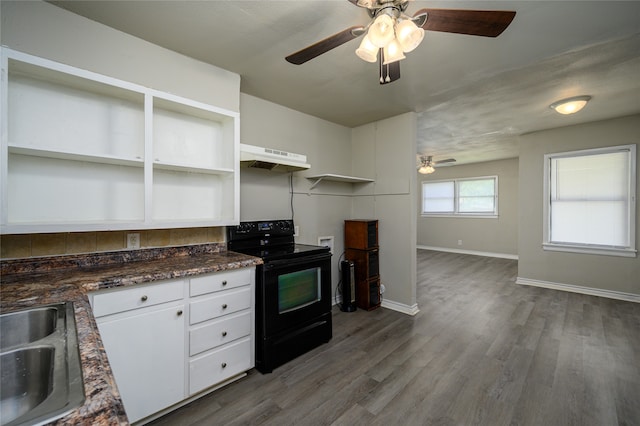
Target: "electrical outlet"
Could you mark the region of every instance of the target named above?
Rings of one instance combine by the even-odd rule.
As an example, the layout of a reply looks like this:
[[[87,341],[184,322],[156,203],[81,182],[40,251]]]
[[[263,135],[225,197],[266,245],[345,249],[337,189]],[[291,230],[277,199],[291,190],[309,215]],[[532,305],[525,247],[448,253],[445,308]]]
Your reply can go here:
[[[384,293],[386,289],[385,285],[383,284],[381,284],[380,289],[380,293],[383,294],[384,294]]]
[[[294,237],[298,237],[300,234],[299,226],[295,225],[297,226],[294,226]]]
[[[463,242],[462,240],[458,240],[457,242],[458,246],[461,246]]]
[[[140,234],[138,233],[128,233],[127,236],[127,249],[139,249],[140,247]]]

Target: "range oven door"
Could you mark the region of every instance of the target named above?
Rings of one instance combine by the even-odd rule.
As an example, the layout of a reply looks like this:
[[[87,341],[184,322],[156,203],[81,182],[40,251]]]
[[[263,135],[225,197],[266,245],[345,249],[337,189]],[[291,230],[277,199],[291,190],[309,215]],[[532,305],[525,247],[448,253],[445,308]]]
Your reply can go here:
[[[331,253],[325,253],[284,260],[267,261],[262,267],[262,272],[257,284],[257,298],[256,302],[258,334],[267,337],[274,336],[288,331],[297,329],[331,312]]]

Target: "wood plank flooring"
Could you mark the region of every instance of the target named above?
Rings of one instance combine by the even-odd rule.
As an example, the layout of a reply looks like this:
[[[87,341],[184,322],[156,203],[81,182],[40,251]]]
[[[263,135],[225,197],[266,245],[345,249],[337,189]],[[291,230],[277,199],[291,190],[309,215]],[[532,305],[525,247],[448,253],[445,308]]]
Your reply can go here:
[[[640,305],[632,303],[546,289],[516,285],[517,261],[511,260],[418,250],[418,314],[413,317],[382,308],[369,312],[344,313],[334,306],[334,336],[331,342],[296,359],[266,375],[253,370],[243,379],[154,421],[154,425],[522,425],[640,425]],[[394,286],[390,277],[382,277],[386,287]]]

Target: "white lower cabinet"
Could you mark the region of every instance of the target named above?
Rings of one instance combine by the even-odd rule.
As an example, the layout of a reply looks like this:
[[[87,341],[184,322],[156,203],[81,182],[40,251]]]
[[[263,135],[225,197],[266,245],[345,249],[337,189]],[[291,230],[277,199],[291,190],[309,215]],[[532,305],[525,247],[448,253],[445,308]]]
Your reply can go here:
[[[195,394],[210,386],[212,382],[217,383],[225,380],[249,369],[251,362],[251,339],[247,337],[235,342],[223,346],[218,349],[201,356],[192,357],[189,363],[189,388],[190,394]]]
[[[98,318],[98,327],[130,422],[134,422],[181,401],[184,397],[184,324],[183,305],[173,305],[169,307],[160,306],[140,313],[135,311],[130,315],[118,319]]]
[[[162,414],[170,407],[176,407],[241,375],[254,366],[254,267],[203,275],[183,280],[172,280],[90,293],[90,299],[104,346],[130,422],[153,418],[156,413]]]
[[[189,338],[189,394],[194,395],[215,383],[221,383],[253,367],[255,363],[254,350],[254,293],[255,269],[245,269],[232,272],[205,275],[191,280],[189,292],[190,297]]]

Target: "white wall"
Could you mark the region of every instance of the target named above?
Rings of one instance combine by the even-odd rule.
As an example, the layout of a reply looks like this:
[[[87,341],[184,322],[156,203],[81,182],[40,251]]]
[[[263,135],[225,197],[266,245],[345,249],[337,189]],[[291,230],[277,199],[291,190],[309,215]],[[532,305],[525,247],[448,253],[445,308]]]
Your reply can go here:
[[[353,129],[353,175],[374,178],[376,183],[360,187],[354,200],[352,218],[369,219],[379,219],[380,272],[381,282],[386,288],[382,305],[411,314],[418,312],[416,300],[416,187],[415,164],[416,140],[416,114],[408,113],[399,116],[358,127]]]
[[[0,5],[1,17],[0,43],[13,49],[76,67],[214,105],[237,112],[239,108],[240,75],[236,74],[163,48],[41,1],[1,1]]]
[[[344,219],[362,216],[374,217],[380,219],[381,273],[383,282],[387,287],[386,300],[415,310],[415,183],[414,162],[416,123],[413,113],[369,125],[375,135],[373,141],[359,136],[360,132],[313,117],[239,92],[240,79],[238,75],[181,55],[40,1],[4,2],[0,2],[0,43],[20,51],[207,103],[241,113],[241,143],[277,148],[307,155],[312,170],[293,174],[295,220],[301,232],[297,242],[316,244],[318,236],[335,236],[333,287],[338,283],[337,264],[344,247]],[[288,174],[243,169],[241,173],[241,220],[248,220],[291,216]],[[352,184],[323,182],[310,191],[311,181],[304,176],[327,173],[376,178],[376,184]]]
[[[241,114],[241,143],[278,149],[305,155],[311,167],[308,171],[289,173],[270,171],[261,169],[241,168],[240,192],[241,196],[240,204],[241,220],[286,219],[292,218],[289,179],[293,177],[293,218],[301,233],[296,239],[297,243],[318,244],[318,237],[334,236],[334,246],[332,264],[332,279],[334,292],[339,280],[338,264],[344,249],[344,220],[350,217],[352,201],[351,194],[351,184],[332,184],[322,183],[310,191],[313,181],[304,176],[328,173],[347,175],[351,173],[351,129],[245,94],[241,94],[240,110]]]
[[[435,173],[428,175],[417,174],[418,178],[417,199],[417,228],[418,232],[417,245],[448,250],[456,250],[476,252],[490,255],[512,257],[517,256],[518,240],[518,158],[511,159],[437,168]],[[433,181],[460,178],[479,177],[484,176],[498,176],[498,218],[438,217],[421,217],[421,211],[421,186],[423,181]],[[459,240],[463,241],[461,245],[457,245]]]
[[[611,292],[614,298],[616,292],[640,296],[640,257],[629,258],[621,257],[547,251],[542,250],[543,230],[543,158],[545,154],[609,146],[632,144],[640,143],[640,115],[620,118],[532,133],[520,137],[519,222],[519,242],[518,247],[519,259],[518,278],[546,284],[556,284],[577,286]],[[638,221],[640,210],[636,207],[636,245],[640,240],[640,229]],[[637,173],[637,188],[640,188],[640,173]]]

